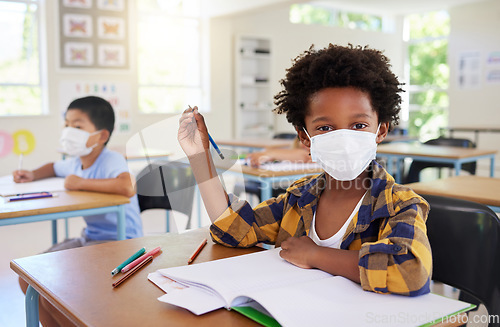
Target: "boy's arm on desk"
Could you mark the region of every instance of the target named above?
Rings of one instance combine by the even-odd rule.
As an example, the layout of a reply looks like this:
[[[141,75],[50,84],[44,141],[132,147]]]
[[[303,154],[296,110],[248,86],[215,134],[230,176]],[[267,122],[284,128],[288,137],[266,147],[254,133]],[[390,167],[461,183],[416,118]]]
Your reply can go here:
[[[77,190],[98,192],[114,194],[123,195],[127,197],[132,197],[135,193],[131,180],[130,173],[126,172],[123,172],[115,178],[103,179],[88,179],[84,178],[74,175],[70,175],[65,178],[65,188],[69,190]]]

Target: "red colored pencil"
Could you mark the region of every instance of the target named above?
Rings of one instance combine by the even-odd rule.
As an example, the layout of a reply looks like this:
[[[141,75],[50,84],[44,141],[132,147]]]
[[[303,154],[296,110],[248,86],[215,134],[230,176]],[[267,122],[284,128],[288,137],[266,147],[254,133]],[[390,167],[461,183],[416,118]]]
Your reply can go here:
[[[200,244],[191,256],[188,261],[188,264],[192,263],[192,261],[196,258],[203,248],[207,243],[207,239],[205,238]]]

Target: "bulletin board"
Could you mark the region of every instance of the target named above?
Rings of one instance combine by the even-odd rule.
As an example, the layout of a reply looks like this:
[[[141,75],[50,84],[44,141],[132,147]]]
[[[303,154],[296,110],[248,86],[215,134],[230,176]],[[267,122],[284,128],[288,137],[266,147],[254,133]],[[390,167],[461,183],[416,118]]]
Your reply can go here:
[[[116,70],[121,69],[129,69],[129,37],[128,32],[129,28],[128,1],[124,0],[59,0],[59,34],[60,68],[92,68]]]
[[[64,121],[64,114],[69,104],[75,99],[87,96],[98,96],[108,101],[113,107],[115,114],[115,132],[121,134],[131,132],[131,101],[130,97],[131,91],[130,83],[114,81],[108,81],[90,82],[70,80],[64,80],[60,82],[59,90],[60,116]]]

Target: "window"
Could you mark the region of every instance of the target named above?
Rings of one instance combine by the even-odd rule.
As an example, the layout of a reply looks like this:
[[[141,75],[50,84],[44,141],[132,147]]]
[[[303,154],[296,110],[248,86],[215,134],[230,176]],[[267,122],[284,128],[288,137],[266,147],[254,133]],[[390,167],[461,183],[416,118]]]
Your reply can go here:
[[[307,4],[295,4],[290,6],[290,22],[298,24],[316,24],[328,26],[334,26],[371,31],[382,31],[383,27],[383,18],[380,16],[362,13],[353,13],[340,10],[324,3],[309,3]]]
[[[138,61],[139,89],[138,94],[140,111],[144,113],[175,113],[182,112],[189,105],[197,105],[203,108],[203,104],[207,103],[203,86],[202,37],[203,24],[201,19],[200,0],[143,0],[137,1],[139,13],[138,24]]]
[[[449,104],[447,91],[449,80],[449,68],[447,62],[447,53],[449,29],[449,16],[447,12],[441,11],[422,14],[414,14],[406,17],[406,32],[405,41],[407,42],[408,58],[407,72],[409,76],[409,84],[407,89],[409,98],[409,134],[419,138],[423,141],[439,136],[439,128],[447,125]]]
[[[42,84],[40,52],[40,2],[33,0],[2,0],[0,4],[0,42],[2,46],[0,53],[0,116],[25,115],[39,115],[44,113],[42,97]]]

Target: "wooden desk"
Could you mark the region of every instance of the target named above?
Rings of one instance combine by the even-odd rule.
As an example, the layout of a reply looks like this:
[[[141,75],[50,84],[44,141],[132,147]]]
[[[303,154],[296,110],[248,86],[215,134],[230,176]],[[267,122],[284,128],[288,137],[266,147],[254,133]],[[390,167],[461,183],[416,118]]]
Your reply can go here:
[[[206,229],[199,229],[180,234],[169,234],[132,239],[67,250],[12,260],[10,266],[19,276],[29,283],[26,305],[28,326],[38,326],[38,293],[57,308],[77,326],[195,326],[199,327],[208,326],[261,326],[251,320],[233,311],[218,310],[199,316],[193,314],[186,310],[157,300],[164,292],[146,279],[148,274],[162,268],[186,265],[188,258],[203,238],[208,238],[208,243],[196,259],[195,263],[203,262],[255,252],[263,249],[255,247],[249,249],[231,248],[213,244]],[[163,252],[154,261],[143,268],[114,290],[111,285],[120,275],[112,277],[110,273],[122,260],[145,245],[148,250],[161,245]],[[462,320],[457,321],[464,321],[463,314],[459,314]],[[445,326],[455,326],[453,323]]]
[[[53,243],[57,243],[57,219],[107,213],[112,212],[116,212],[118,216],[117,231],[117,237],[121,240],[125,239],[125,232],[126,228],[125,217],[125,210],[124,205],[130,202],[129,198],[119,195],[77,191],[58,191],[60,192],[52,192],[58,196],[55,197],[9,202],[2,198],[0,200],[3,202],[0,207],[0,226],[10,225],[41,221],[52,220],[53,239]]]
[[[500,178],[494,178],[474,176],[457,176],[448,178],[425,182],[411,183],[406,185],[413,189],[416,193],[452,197],[480,203],[487,205],[497,212],[500,212]]]
[[[260,150],[266,148],[291,148],[293,144],[293,139],[234,139],[232,140],[214,140],[220,146],[225,146],[243,148],[247,148],[251,152],[256,150]]]
[[[443,146],[408,143],[389,143],[380,145],[377,147],[377,155],[381,157],[388,157],[387,169],[391,174],[395,172],[392,160],[395,159],[397,166],[395,176],[396,182],[401,183],[402,177],[400,173],[400,169],[401,161],[405,158],[411,158],[429,162],[450,163],[454,165],[456,175],[459,175],[462,163],[474,162],[480,159],[490,159],[490,176],[494,177],[495,161],[495,156],[498,150],[485,150],[473,148],[466,148]]]
[[[185,265],[192,252],[205,236],[209,241],[194,263],[214,260],[222,258],[251,253],[262,249],[256,247],[249,249],[235,249],[213,244],[206,228],[179,234],[167,234],[107,243],[12,260],[9,266],[30,285],[26,299],[33,299],[34,302],[27,301],[27,318],[28,326],[38,326],[38,292],[78,326],[158,326],[162,325],[177,326],[259,326],[256,323],[233,311],[219,310],[200,316],[196,316],[186,310],[163,303],[156,299],[165,293],[147,280],[148,273],[164,268]],[[139,271],[118,287],[114,289],[111,284],[123,274],[112,277],[110,272],[124,260],[143,246],[150,250],[161,245],[163,252],[154,261]]]

